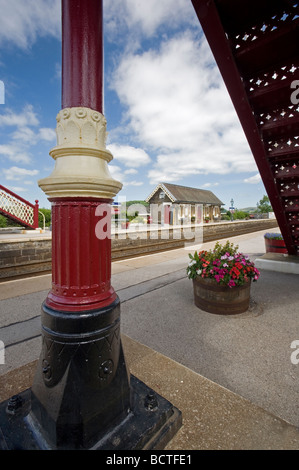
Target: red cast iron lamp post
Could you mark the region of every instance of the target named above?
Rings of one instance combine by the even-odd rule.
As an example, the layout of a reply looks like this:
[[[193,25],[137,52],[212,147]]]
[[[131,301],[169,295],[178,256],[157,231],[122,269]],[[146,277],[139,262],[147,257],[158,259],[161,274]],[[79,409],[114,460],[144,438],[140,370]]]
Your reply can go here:
[[[128,372],[123,352],[120,331],[120,302],[111,284],[111,236],[96,237],[97,221],[110,214],[110,204],[122,185],[110,177],[108,163],[113,157],[105,147],[106,121],[103,115],[103,51],[102,0],[62,0],[62,108],[57,117],[57,146],[49,152],[56,162],[52,175],[38,182],[52,203],[52,288],[42,306],[42,350],[32,388],[0,407],[0,434],[4,436],[0,448],[67,449],[146,449],[164,446],[181,425],[181,413],[166,400],[159,396]],[[17,425],[18,433],[11,431]]]

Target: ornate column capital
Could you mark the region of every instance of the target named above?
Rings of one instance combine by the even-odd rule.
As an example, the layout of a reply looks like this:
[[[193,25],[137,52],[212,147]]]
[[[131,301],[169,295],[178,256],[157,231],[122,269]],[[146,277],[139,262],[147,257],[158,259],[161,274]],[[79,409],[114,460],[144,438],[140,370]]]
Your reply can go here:
[[[122,184],[111,177],[107,164],[113,159],[111,152],[106,149],[106,119],[100,112],[84,107],[63,108],[56,117],[57,123],[56,130],[57,144],[49,153],[55,161],[55,166],[51,175],[37,182],[42,190],[50,197],[95,197],[112,199],[122,189]]]

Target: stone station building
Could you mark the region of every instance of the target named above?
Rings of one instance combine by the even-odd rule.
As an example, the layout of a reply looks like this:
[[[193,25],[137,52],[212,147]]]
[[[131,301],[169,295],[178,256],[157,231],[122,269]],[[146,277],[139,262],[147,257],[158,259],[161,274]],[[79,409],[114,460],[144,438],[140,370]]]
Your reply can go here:
[[[219,221],[221,217],[220,212],[221,207],[224,203],[215,196],[213,192],[206,190],[166,183],[159,183],[152,192],[145,200],[151,205],[151,215],[154,222],[173,225],[192,223],[200,223],[204,220],[214,221]]]

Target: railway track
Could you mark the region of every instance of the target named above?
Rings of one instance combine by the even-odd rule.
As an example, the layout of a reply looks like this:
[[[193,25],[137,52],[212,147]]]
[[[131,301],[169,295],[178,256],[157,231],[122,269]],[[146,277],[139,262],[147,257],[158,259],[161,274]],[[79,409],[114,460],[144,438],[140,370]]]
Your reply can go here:
[[[0,283],[6,281],[51,273],[51,238],[47,240],[9,243],[10,242],[0,242]],[[187,240],[181,237],[177,239],[149,238],[131,239],[129,235],[128,239],[118,238],[112,239],[112,248],[111,252],[112,262],[150,254],[154,254],[184,247]],[[206,242],[227,238],[270,228],[276,227],[277,223],[275,219],[271,220],[250,221],[242,223],[220,224],[221,223],[203,227],[203,241]]]

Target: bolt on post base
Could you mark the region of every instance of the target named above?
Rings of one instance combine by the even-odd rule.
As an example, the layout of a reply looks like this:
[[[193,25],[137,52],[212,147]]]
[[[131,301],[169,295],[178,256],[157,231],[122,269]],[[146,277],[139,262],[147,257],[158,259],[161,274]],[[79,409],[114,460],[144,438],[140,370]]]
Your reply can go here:
[[[130,412],[117,426],[107,426],[106,432],[98,441],[88,448],[80,447],[76,449],[81,450],[162,450],[178,431],[182,424],[182,417],[181,412],[165,399],[144,384],[131,374],[130,381],[132,404]],[[35,422],[31,413],[31,388],[21,393],[0,404],[0,450],[63,450],[65,447],[54,447],[46,439],[41,428]],[[69,446],[67,450],[73,450]]]

